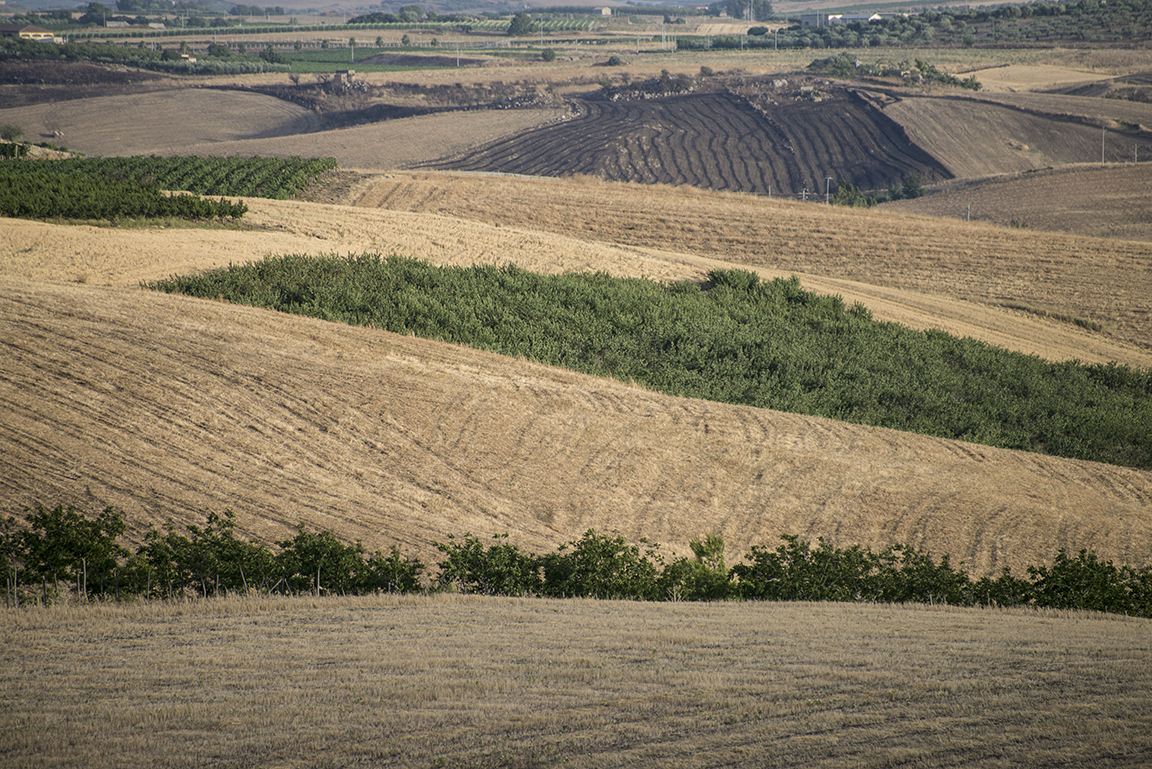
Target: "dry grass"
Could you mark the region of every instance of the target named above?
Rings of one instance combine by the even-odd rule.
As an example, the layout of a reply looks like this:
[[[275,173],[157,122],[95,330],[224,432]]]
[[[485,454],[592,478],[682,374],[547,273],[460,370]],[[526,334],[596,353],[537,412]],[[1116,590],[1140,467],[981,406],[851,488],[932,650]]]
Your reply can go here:
[[[1068,765],[1135,766],[1152,753],[1152,622],[1095,614],[884,606],[789,604],[639,604],[615,602],[383,596],[352,599],[226,599],[188,604],[68,607],[0,613],[3,762],[9,766],[51,767],[334,766],[633,766],[637,767],[973,765],[999,767]]]

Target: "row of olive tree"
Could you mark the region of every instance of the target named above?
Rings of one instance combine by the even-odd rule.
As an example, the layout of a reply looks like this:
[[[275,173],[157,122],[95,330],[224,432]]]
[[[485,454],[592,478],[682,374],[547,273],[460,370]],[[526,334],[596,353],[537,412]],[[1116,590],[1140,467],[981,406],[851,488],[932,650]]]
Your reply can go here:
[[[343,544],[329,531],[309,531],[301,524],[293,538],[278,542],[279,553],[235,536],[233,512],[209,515],[205,526],[188,525],[184,534],[170,524],[162,532],[151,528],[134,554],[116,542],[126,529],[122,517],[109,508],[93,519],[61,505],[51,511],[39,506],[20,524],[14,516],[0,522],[0,562],[8,576],[8,604],[31,600],[50,602],[71,591],[83,598],[173,598],[254,592],[352,594],[382,592],[452,591],[496,596],[587,597],[603,599],[712,601],[716,600],[837,601],[947,604],[961,606],[1028,606],[1094,610],[1152,618],[1152,568],[1118,567],[1085,550],[1072,557],[1062,548],[1051,566],[1028,567],[1028,578],[1014,577],[1006,568],[998,577],[973,580],[949,562],[905,545],[890,546],[877,554],[860,545],[838,550],[820,538],[816,547],[788,534],[774,550],[754,546],[735,567],[726,567],[722,537],[712,535],[690,542],[692,556],[665,560],[658,546],[642,539],[639,544],[591,531],[547,554],[525,552],[500,533],[487,543],[469,533],[436,545],[444,555],[435,578],[424,580],[424,564],[392,547],[388,555],[377,552],[367,558],[361,543]]]

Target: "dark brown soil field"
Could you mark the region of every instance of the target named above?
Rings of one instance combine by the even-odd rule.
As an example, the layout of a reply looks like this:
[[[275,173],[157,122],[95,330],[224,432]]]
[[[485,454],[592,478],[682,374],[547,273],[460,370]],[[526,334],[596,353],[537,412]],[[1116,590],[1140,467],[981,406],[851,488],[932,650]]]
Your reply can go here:
[[[719,92],[622,101],[592,100],[580,102],[580,117],[504,138],[463,156],[427,165],[435,168],[545,176],[587,175],[608,180],[680,185],[763,194],[824,194],[828,175],[867,189],[883,187],[916,171],[928,182],[951,178],[942,165],[910,141],[901,127],[862,99],[845,91],[817,103],[800,101],[759,109],[736,95]]]

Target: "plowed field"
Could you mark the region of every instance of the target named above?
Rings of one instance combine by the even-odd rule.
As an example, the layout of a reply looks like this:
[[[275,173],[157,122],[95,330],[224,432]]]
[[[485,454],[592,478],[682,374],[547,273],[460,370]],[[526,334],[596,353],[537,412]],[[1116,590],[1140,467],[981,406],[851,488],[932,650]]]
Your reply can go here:
[[[797,102],[771,107],[762,112],[739,97],[726,93],[703,93],[652,99],[621,101],[585,100],[579,117],[498,140],[478,150],[427,167],[546,176],[588,175],[608,180],[659,183],[766,194],[824,193],[827,177],[848,179],[861,188],[883,187],[916,171],[928,182],[950,177],[946,169],[908,139],[901,127],[859,97],[845,95],[819,102]]]
[[[1006,98],[1030,104],[1029,110],[971,99],[906,98],[886,107],[883,112],[904,127],[914,142],[927,148],[957,178],[976,178],[1079,163],[1100,162],[1103,137],[1104,160],[1111,163],[1131,161],[1135,145],[1143,157],[1152,159],[1152,139],[1146,134],[1132,133],[1112,127],[1103,132],[1098,125],[1090,125],[1071,117],[1038,114],[1031,110],[1046,106],[1075,108],[1075,97],[1060,97],[1057,101],[1042,95],[1011,95]],[[1121,106],[1125,113],[1148,115],[1144,105],[1132,109]],[[1103,104],[1106,100],[1086,100]]]
[[[316,115],[297,105],[257,93],[186,88],[172,90],[82,99],[0,110],[0,124],[18,124],[32,141],[39,142],[45,138],[86,154],[119,155],[175,154],[188,145],[298,135],[318,130],[321,122]],[[63,132],[63,139],[53,139],[53,131]]]

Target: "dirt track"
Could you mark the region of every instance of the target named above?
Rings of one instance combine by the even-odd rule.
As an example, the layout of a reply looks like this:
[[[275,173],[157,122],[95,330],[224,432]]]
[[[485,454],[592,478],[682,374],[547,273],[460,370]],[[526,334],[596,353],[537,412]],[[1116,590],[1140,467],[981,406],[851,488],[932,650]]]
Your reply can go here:
[[[431,559],[433,541],[449,534],[512,532],[524,546],[552,548],[591,527],[636,539],[645,535],[683,552],[688,539],[713,530],[725,536],[734,557],[753,544],[774,544],[781,532],[826,537],[836,545],[909,542],[966,563],[975,574],[1047,561],[1059,547],[1089,547],[1116,561],[1142,565],[1152,550],[1152,474],[772,412],[660,396],[616,383],[432,342],[219,303],[127,289],[0,281],[0,337],[6,364],[1,374],[0,507],[11,511],[40,501],[122,509],[133,523],[200,522],[207,511],[232,507],[244,533],[267,539],[283,537],[298,520],[329,529],[374,549],[395,543]]]

